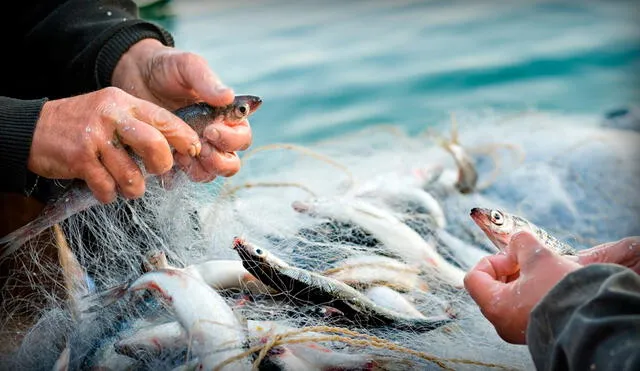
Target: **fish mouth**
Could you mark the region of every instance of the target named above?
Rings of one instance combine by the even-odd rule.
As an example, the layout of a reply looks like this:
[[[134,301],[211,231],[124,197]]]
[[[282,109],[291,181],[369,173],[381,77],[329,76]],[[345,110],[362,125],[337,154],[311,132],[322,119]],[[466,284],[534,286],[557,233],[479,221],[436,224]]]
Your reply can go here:
[[[488,214],[488,210],[484,208],[477,207],[473,207],[470,212],[470,216],[479,226],[482,224],[487,224],[488,220],[487,216]]]
[[[245,248],[245,240],[240,237],[237,236],[233,238],[232,249],[237,251],[246,249]]]

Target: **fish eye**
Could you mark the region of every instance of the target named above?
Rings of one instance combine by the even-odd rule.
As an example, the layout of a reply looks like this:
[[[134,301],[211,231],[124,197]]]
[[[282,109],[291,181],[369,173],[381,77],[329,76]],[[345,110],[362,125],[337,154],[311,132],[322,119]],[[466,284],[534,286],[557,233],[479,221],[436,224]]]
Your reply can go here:
[[[263,255],[263,250],[259,248],[257,248],[254,250],[256,255],[260,256]]]
[[[504,220],[503,216],[501,212],[497,210],[492,210],[490,216],[493,223],[499,226],[503,224]]]
[[[240,106],[236,108],[236,109],[238,116],[242,117],[249,113],[249,108],[248,104],[244,104]]]

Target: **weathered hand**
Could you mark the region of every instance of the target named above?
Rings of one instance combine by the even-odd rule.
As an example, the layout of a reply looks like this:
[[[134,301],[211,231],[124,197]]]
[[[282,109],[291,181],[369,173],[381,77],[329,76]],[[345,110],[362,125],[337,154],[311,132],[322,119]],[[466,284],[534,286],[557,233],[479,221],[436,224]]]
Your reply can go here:
[[[541,244],[533,235],[527,232],[521,232],[513,236],[504,254],[499,254],[482,259],[465,277],[465,286],[471,296],[479,306],[482,313],[494,326],[500,337],[509,343],[524,344],[526,340],[526,330],[531,310],[551,289],[558,282],[569,273],[581,267],[581,265],[555,253]]]
[[[598,263],[609,263],[621,265],[631,269],[640,275],[640,236],[632,236],[613,242],[602,244],[589,249],[583,250],[578,253],[578,262],[583,265]]]
[[[216,74],[209,68],[206,60],[201,56],[162,45],[158,40],[146,39],[137,43],[125,53],[115,68],[112,78],[112,84],[138,97],[152,102],[171,110],[200,101],[206,102],[214,106],[221,106],[229,104],[233,101],[234,93],[230,88],[224,86]],[[240,161],[235,152],[247,149],[251,145],[252,137],[249,121],[245,121],[231,125],[224,122],[214,123],[205,131],[201,154],[196,158],[191,158],[182,154],[176,154],[176,160],[193,180],[206,182],[214,179],[217,175],[224,176],[234,175],[240,168]]]
[[[184,122],[167,110],[147,101],[132,96],[115,87],[110,87],[92,93],[45,102],[35,128],[28,161],[28,169],[43,177],[59,179],[83,178],[97,199],[104,203],[112,201],[117,195],[117,188],[125,197],[134,198],[141,196],[145,190],[145,183],[141,170],[122,145],[127,144],[143,161],[146,170],[153,175],[167,172],[173,165],[172,145],[180,155],[195,157],[201,152],[201,146],[197,133]]]

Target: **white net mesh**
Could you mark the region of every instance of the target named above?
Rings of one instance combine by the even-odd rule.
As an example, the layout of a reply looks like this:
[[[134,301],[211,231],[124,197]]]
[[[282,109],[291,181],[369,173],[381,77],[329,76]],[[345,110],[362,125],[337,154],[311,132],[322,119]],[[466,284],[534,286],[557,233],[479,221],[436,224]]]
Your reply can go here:
[[[171,266],[184,267],[213,260],[240,260],[231,246],[236,235],[263,247],[291,265],[337,278],[381,301],[386,297],[384,290],[373,296],[372,287],[387,286],[407,300],[392,300],[397,310],[424,314],[455,313],[455,322],[432,331],[423,332],[353,325],[341,330],[317,327],[315,333],[281,337],[249,331],[245,349],[251,361],[264,358],[261,365],[290,369],[297,364],[324,368],[365,369],[374,365],[380,369],[484,369],[490,367],[531,370],[532,365],[526,347],[503,343],[463,289],[442,283],[446,279],[414,263],[418,248],[407,235],[413,233],[432,246],[456,269],[466,270],[492,251],[491,243],[469,217],[471,207],[497,207],[526,218],[579,249],[639,233],[640,201],[635,195],[639,185],[640,133],[603,127],[597,118],[534,112],[510,115],[487,112],[458,114],[460,144],[476,158],[480,190],[464,196],[451,187],[458,174],[451,155],[435,144],[433,135],[449,137],[449,128],[446,122],[428,135],[407,135],[390,127],[380,126],[337,139],[307,146],[275,145],[245,154],[242,172],[230,179],[207,185],[194,184],[179,178],[170,191],[151,182],[144,199],[91,208],[62,223],[70,247],[91,280],[84,283],[99,292],[140,277],[147,256],[164,252]],[[93,313],[73,318],[63,274],[55,248],[33,240],[12,257],[18,263],[3,291],[7,294],[28,288],[28,295],[9,296],[3,307],[3,338],[23,339],[21,347],[4,355],[1,363],[9,368],[50,369],[68,345],[71,368],[109,367],[115,369],[171,369],[207,355],[194,353],[187,341],[172,342],[161,351],[124,354],[118,344],[137,331],[177,320],[171,306],[148,295],[125,296]],[[329,306],[301,306],[282,294],[241,287],[251,283],[237,264],[229,263],[209,280],[232,282],[218,291],[240,318],[256,321],[276,321],[298,329],[304,326],[331,326],[334,314]],[[315,216],[297,212],[291,204],[310,205],[319,200],[331,205],[329,213]],[[372,208],[349,213],[355,198]],[[170,337],[170,332],[161,332],[153,337],[157,344]],[[428,177],[436,179],[425,191],[418,185]],[[192,300],[187,291],[173,300]],[[409,227],[410,232],[394,227],[392,221]],[[317,351],[320,344],[334,353]],[[213,275],[201,267],[200,275]],[[307,339],[294,344],[290,341],[297,338]]]

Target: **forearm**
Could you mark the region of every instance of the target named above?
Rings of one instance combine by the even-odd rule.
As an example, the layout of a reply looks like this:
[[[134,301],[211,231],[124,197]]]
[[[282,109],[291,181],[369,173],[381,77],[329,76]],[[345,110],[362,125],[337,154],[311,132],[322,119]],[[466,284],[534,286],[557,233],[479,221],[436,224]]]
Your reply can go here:
[[[34,184],[29,184],[28,160],[30,148],[35,127],[46,98],[31,100],[22,100],[5,97],[0,97],[0,171],[2,175],[0,179],[0,192],[12,192],[23,193]]]
[[[606,264],[593,264],[571,273],[555,286],[532,311],[527,331],[527,343],[538,370],[636,370],[640,369],[640,289],[640,276],[631,270],[618,265]]]

